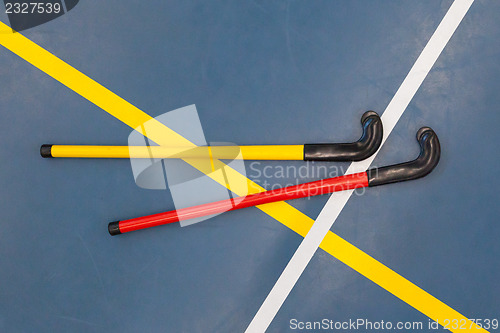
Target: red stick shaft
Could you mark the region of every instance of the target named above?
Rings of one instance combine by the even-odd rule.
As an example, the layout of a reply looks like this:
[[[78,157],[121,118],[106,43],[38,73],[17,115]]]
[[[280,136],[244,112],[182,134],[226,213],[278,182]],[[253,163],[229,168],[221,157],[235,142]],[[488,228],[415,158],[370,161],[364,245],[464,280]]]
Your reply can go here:
[[[368,187],[368,178],[366,172],[359,173],[341,176],[292,186],[253,194],[243,197],[219,201],[157,214],[125,220],[119,222],[119,229],[121,233],[177,222],[182,220],[200,217],[248,207],[260,205],[273,202],[282,201],[318,195],[364,187]]]

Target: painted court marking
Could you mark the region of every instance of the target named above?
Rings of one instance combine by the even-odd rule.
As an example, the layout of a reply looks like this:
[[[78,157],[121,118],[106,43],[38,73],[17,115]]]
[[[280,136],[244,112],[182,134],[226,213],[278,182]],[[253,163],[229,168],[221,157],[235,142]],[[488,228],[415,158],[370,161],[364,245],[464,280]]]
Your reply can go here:
[[[353,190],[333,193],[317,218],[315,222],[289,262],[248,327],[246,332],[250,333],[259,332],[264,332],[269,326],[313,256],[353,193]],[[381,147],[390,134],[446,45],[456,30],[472,4],[474,0],[456,0],[451,6],[394,96],[381,117],[384,128],[384,135]],[[349,174],[364,171],[368,169],[380,150],[372,156],[360,162],[353,162],[345,173]]]
[[[12,33],[11,28],[0,21],[0,44],[12,52],[124,123],[134,129],[147,123],[147,132],[143,134],[160,145],[182,146],[186,147],[192,144],[188,140],[148,115],[138,108],[28,39],[19,33]],[[487,332],[471,322],[464,316],[356,247],[329,230],[319,246],[325,251],[430,318],[441,322],[445,319],[465,320],[468,326],[475,328],[474,332]],[[315,221],[285,202],[278,202],[262,205],[256,207],[303,237],[305,237]],[[249,193],[261,192],[263,188],[230,168],[225,168],[229,177],[236,177],[235,183],[246,182]],[[224,186],[227,180],[220,177],[212,179]],[[233,192],[237,194],[242,189],[232,188]],[[223,163],[215,159],[213,163]],[[455,332],[463,332],[462,329]]]

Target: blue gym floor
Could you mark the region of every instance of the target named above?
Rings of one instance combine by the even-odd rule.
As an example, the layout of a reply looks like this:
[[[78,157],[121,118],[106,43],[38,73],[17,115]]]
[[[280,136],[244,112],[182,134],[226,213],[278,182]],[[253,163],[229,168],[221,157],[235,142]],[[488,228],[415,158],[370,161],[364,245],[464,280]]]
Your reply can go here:
[[[107,233],[107,222],[174,209],[169,191],[140,189],[134,182],[129,160],[42,159],[38,153],[41,143],[126,145],[130,128],[13,53],[0,46],[0,332],[244,332],[303,238],[255,207],[227,213],[190,227],[164,226],[114,237]],[[244,144],[293,144],[354,141],[361,135],[359,120],[366,109],[382,113],[453,1],[449,0],[399,1],[137,1],[112,0],[106,1],[82,1],[66,15],[21,33],[153,117],[195,103],[208,141]],[[500,1],[476,0],[381,150],[373,165],[380,166],[411,160],[419,154],[415,134],[421,126],[431,126],[439,136],[442,149],[441,164],[428,176],[420,180],[374,188],[351,198],[331,230],[468,318],[500,318],[499,214],[498,180],[500,125]],[[375,321],[428,321],[428,317],[319,249],[269,328],[269,332],[290,332],[290,319],[312,321],[327,318],[340,321],[359,318]],[[314,219],[328,198],[324,196],[288,202]],[[301,166],[304,162],[261,162],[258,166],[247,161],[247,176],[261,184],[265,179],[252,170],[289,165]],[[328,176],[323,174],[298,179],[276,177],[267,182],[282,184],[311,181]],[[347,170],[348,163],[316,163],[310,168]],[[0,21],[9,23],[2,10]]]

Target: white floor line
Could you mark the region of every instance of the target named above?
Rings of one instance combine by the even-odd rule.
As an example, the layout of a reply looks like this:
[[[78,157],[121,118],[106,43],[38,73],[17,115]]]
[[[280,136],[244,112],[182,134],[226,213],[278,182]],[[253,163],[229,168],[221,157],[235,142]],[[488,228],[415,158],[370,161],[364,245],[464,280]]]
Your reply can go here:
[[[354,191],[345,191],[333,193],[319,215],[314,224],[298,248],[290,261],[246,330],[246,333],[265,332],[303,272],[325,236],[330,229]],[[455,0],[444,17],[382,115],[384,130],[383,144],[393,129],[451,37],[468,11],[474,0]],[[346,173],[352,173],[366,171],[378,153],[366,160],[352,163]]]

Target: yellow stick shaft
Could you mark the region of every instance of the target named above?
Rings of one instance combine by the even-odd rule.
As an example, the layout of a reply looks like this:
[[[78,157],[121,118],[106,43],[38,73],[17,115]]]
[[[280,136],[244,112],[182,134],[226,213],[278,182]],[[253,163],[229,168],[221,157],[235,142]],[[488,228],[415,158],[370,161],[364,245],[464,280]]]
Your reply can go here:
[[[185,147],[145,146],[100,146],[78,145],[51,145],[51,157],[60,158],[203,158],[226,159],[263,160],[303,160],[304,149],[304,145],[269,145],[247,146],[202,146],[193,148]]]

